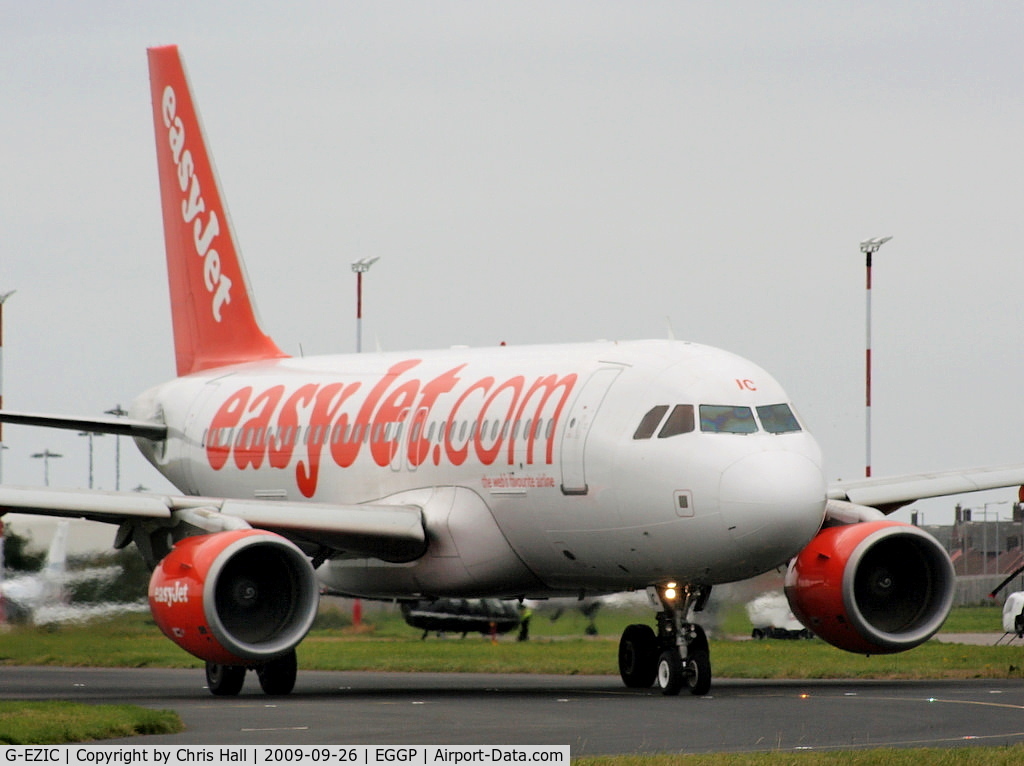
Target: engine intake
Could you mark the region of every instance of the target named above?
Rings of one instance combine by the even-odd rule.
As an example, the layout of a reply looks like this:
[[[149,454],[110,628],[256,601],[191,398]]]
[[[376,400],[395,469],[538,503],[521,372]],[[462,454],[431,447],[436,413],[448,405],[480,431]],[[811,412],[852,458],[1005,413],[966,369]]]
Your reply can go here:
[[[820,532],[791,562],[786,578],[785,591],[794,615],[818,636],[841,649],[862,654],[886,654],[908,650],[926,641],[939,630],[951,608],[955,590],[955,573],[948,554],[935,539],[916,527],[887,520],[827,528]]]
[[[312,625],[318,606],[319,592],[313,568],[306,556],[293,544],[277,534],[260,530],[245,529],[188,537],[178,542],[152,573],[149,590],[150,608],[156,623],[169,638],[187,651],[201,659],[223,665],[251,665],[263,663],[286,654],[302,640]]]

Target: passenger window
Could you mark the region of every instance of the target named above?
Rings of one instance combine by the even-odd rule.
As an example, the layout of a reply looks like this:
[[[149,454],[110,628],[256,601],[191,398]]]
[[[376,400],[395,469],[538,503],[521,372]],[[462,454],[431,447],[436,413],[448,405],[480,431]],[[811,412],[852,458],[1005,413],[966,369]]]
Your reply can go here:
[[[718,405],[700,405],[700,427],[702,432],[745,434],[757,432],[757,426],[750,408]]]
[[[658,438],[666,438],[681,434],[693,432],[695,428],[694,409],[693,405],[676,405],[669,416],[661,430],[658,434]]]
[[[645,414],[641,422],[633,435],[633,440],[641,440],[651,438],[669,408],[668,405],[659,405],[654,407]]]
[[[763,427],[767,432],[776,434],[802,431],[800,424],[788,404],[782,404],[760,406],[756,408]]]

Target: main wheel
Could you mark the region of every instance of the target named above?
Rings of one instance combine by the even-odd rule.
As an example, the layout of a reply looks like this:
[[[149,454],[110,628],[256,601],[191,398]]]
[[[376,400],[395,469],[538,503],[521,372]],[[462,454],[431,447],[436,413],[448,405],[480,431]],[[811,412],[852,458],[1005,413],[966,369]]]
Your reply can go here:
[[[654,682],[658,672],[658,661],[657,642],[654,632],[648,625],[632,624],[625,629],[620,640],[618,652],[618,660],[620,675],[626,686],[630,688],[650,688]]]
[[[246,668],[242,666],[232,666],[206,662],[205,670],[208,689],[215,696],[237,696],[244,685]]]
[[[293,689],[296,681],[297,671],[296,651],[292,650],[286,654],[257,667],[257,675],[262,689],[267,695],[281,696],[289,694]]]
[[[682,673],[686,687],[690,690],[691,694],[698,696],[706,695],[710,689],[711,683],[711,669],[709,653],[706,649],[691,651],[687,659],[683,662]]]
[[[677,648],[671,648],[661,653],[657,667],[657,681],[662,694],[668,696],[674,696],[679,694],[684,684],[684,673],[683,664]]]

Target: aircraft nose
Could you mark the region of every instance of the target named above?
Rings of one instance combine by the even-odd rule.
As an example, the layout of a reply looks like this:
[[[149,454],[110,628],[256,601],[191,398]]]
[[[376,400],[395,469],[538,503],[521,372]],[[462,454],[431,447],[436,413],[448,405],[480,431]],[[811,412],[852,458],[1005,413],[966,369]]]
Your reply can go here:
[[[789,451],[766,451],[746,455],[723,471],[720,487],[720,506],[722,517],[735,542],[749,555],[764,561],[767,567],[779,565],[794,555],[816,534],[823,520],[826,500],[826,485],[820,466],[805,454]]]

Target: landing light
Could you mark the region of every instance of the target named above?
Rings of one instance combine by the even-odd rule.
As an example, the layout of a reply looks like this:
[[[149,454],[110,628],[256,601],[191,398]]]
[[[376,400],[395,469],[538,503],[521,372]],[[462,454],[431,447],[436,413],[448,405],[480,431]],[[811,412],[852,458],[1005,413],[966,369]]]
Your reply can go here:
[[[676,600],[677,592],[674,586],[671,585],[665,588],[664,595],[665,600]]]

